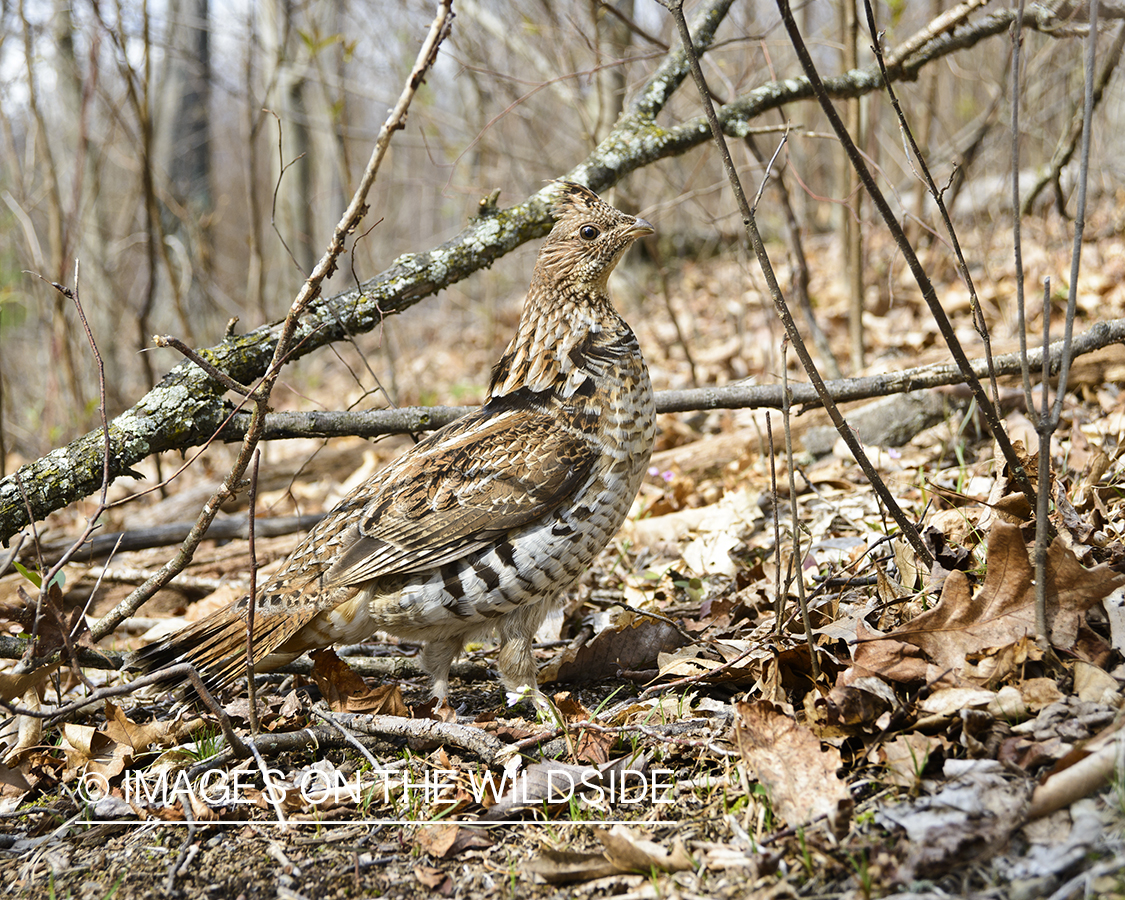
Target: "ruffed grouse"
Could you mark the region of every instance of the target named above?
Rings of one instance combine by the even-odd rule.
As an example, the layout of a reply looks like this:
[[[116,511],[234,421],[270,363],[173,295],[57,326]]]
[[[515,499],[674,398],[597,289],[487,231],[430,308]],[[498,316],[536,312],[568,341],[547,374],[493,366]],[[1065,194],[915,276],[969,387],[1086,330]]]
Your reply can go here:
[[[468,639],[498,630],[500,679],[509,690],[537,685],[531,643],[545,615],[617,531],[639,488],[653,446],[655,406],[649,375],[634,333],[612,307],[607,288],[609,274],[635,238],[654,232],[648,221],[619,212],[583,186],[562,181],[554,213],[557,221],[540,251],[516,335],[493,370],[485,405],[424,439],[355,490],[309,533],[275,577],[261,591],[255,608],[253,645],[257,671],[284,665],[308,650],[364,640],[378,630],[425,644],[421,657],[437,698],[447,696],[449,667]],[[245,671],[247,597],[140,652],[134,667],[151,670],[180,661],[192,661],[210,687],[222,687]]]

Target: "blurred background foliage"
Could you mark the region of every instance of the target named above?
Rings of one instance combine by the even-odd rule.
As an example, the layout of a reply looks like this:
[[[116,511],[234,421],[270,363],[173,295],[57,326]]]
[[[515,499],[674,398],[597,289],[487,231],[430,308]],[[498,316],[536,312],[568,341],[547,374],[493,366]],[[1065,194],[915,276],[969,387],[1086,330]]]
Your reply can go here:
[[[72,283],[78,262],[82,300],[107,365],[107,407],[111,416],[131,405],[176,360],[147,350],[153,333],[170,332],[201,348],[220,340],[232,316],[243,330],[282,317],[345,204],[434,13],[422,0],[231,0],[5,0],[0,6],[0,475],[97,425],[97,388],[92,361],[73,308],[46,282]],[[579,163],[611,128],[626,101],[677,42],[668,15],[654,0],[456,0],[454,28],[375,186],[365,233],[325,293],[371,278],[402,253],[430,248],[459,231],[483,197],[500,188],[500,206],[516,202]],[[918,80],[896,88],[939,184],[951,177],[960,215],[1010,227],[1010,39],[1002,34],[928,66]],[[657,263],[666,268],[740,247],[741,224],[710,144],[636,172],[618,186],[614,201],[658,224]],[[356,350],[399,403],[426,399],[431,386],[396,379],[399,361],[423,354],[433,342],[453,342],[466,321],[485,322],[484,339],[502,346],[536,249],[525,246],[491,269],[410,311],[419,327],[401,330],[397,321],[356,341]],[[795,128],[780,159],[801,234],[839,236],[819,247],[841,247],[869,216],[814,102],[772,113],[754,125]],[[1045,167],[1081,103],[1083,46],[1080,37],[1026,33],[1019,167],[1033,175]],[[703,65],[712,90],[722,101],[799,72],[773,4],[735,3]],[[849,105],[851,127],[920,244],[932,239],[927,201],[904,158],[901,138],[886,96],[870,95]],[[871,63],[870,39],[854,23],[854,0],[812,0],[797,12],[824,76]],[[1092,172],[1094,194],[1111,195],[1122,183],[1121,89],[1114,79],[1099,109]],[[955,4],[946,0],[894,1],[875,7],[891,49]],[[861,248],[839,268],[863,292],[886,266]],[[694,90],[681,90],[660,116],[674,124],[700,114]],[[759,210],[766,235],[786,237],[781,209],[768,192]],[[759,183],[764,165],[744,142],[736,160],[749,185]],[[781,138],[776,130],[753,139],[767,161]],[[325,376],[315,364],[301,363],[310,392]]]

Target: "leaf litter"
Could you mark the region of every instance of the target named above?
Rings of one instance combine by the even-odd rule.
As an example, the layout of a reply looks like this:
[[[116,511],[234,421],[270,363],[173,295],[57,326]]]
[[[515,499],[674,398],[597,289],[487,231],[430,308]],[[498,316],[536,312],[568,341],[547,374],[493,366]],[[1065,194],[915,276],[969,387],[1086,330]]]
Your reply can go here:
[[[569,597],[562,617],[541,635],[541,685],[553,700],[538,711],[527,698],[507,697],[487,673],[491,644],[470,648],[470,663],[451,689],[454,708],[435,708],[409,655],[414,648],[382,645],[319,653],[312,664],[257,688],[260,760],[231,757],[205,710],[174,713],[165,696],[145,692],[99,704],[61,722],[14,716],[2,731],[0,859],[12,895],[43,895],[49,884],[75,895],[151,896],[152,885],[168,881],[190,896],[221,889],[232,896],[878,896],[892,893],[1030,897],[1060,894],[1079,878],[1100,896],[1122,895],[1121,680],[1125,675],[1122,435],[1125,403],[1114,385],[1081,377],[1081,366],[1056,439],[1058,465],[1049,485],[1055,533],[1046,561],[1051,646],[1035,640],[1032,513],[953,390],[941,392],[944,416],[902,439],[901,420],[880,443],[879,415],[861,420],[881,473],[910,516],[922,521],[935,564],[925,568],[904,540],[889,538],[883,514],[853,463],[833,440],[815,436],[812,414],[793,420],[801,434],[829,449],[797,457],[799,554],[795,553],[786,488],[773,495],[760,410],[702,414],[666,424],[652,469],[626,528]],[[696,355],[699,376],[714,384],[740,376],[705,312],[743,276],[716,263],[681,300],[720,350]],[[25,707],[48,710],[89,690],[65,665],[49,661],[28,675],[3,674],[0,689]],[[68,567],[45,633],[53,650],[82,639],[81,609],[89,593],[81,566]],[[904,329],[909,302],[878,333],[887,353],[917,353],[926,346],[924,315]],[[201,553],[194,569],[201,576],[249,571],[246,557],[231,547]],[[18,575],[0,581],[13,631],[26,630],[28,604]],[[638,328],[657,380],[676,370],[645,322]],[[794,580],[803,578],[820,675],[814,675]],[[244,739],[251,737],[245,691],[222,698]],[[133,551],[112,564],[152,570],[165,559],[160,551]],[[283,537],[258,542],[268,565],[293,545]],[[146,627],[184,613],[190,604],[154,608]],[[117,600],[112,588],[92,604],[95,615]],[[226,585],[213,602],[229,602],[243,588]],[[1015,435],[1023,420],[1017,405],[1006,420]],[[786,459],[776,457],[778,485],[787,485]],[[745,346],[738,366],[764,364]],[[397,732],[360,723],[399,720]],[[1125,296],[1106,301],[1120,315]],[[125,649],[132,637],[98,649]]]

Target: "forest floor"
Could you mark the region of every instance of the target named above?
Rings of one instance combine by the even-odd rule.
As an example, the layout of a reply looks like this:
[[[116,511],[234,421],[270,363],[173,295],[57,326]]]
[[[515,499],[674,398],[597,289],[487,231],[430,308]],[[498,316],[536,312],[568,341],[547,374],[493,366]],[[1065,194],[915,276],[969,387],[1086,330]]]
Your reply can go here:
[[[328,654],[259,685],[259,759],[231,757],[211,714],[174,710],[168,697],[140,689],[54,723],[19,716],[6,725],[0,781],[0,895],[42,897],[632,897],[1125,897],[1125,768],[1118,761],[1125,666],[1125,351],[1118,345],[1076,361],[1052,447],[1051,522],[1057,535],[1046,561],[1051,648],[1036,642],[1032,558],[1035,518],[961,387],[849,406],[846,411],[890,492],[922,532],[936,563],[926,567],[897,530],[820,411],[794,415],[795,530],[780,412],[738,410],[661,416],[657,450],[629,521],[540,634],[541,686],[556,708],[541,714],[497,686],[492,643],[474,646],[453,673],[452,711],[433,710],[412,646],[383,643],[340,650],[362,682]],[[801,381],[752,265],[721,256],[672,266],[664,291],[651,263],[632,261],[614,286],[623,313],[635,326],[658,389],[778,380],[784,364]],[[299,365],[278,393],[278,407],[360,400],[383,364],[400,402],[476,402],[519,313],[519,296],[485,311],[447,295],[328,360]],[[323,511],[407,444],[402,439],[274,444],[264,454],[256,504],[260,519]],[[204,542],[188,570],[99,648],[129,651],[247,591],[252,557],[245,539]],[[870,373],[950,360],[897,254],[873,238],[867,339]],[[232,450],[216,447],[161,492],[141,494],[144,482],[118,484],[104,530],[136,532],[192,518],[221,478]],[[1075,332],[1125,315],[1125,239],[1115,210],[1088,224]],[[1015,282],[1005,230],[984,227],[962,234],[996,354],[1016,350]],[[68,565],[62,593],[66,606],[101,615],[172,555],[166,545]],[[1024,225],[1030,335],[1042,335],[1042,277],[1054,279],[1052,335],[1061,335],[1070,225],[1050,217]],[[846,370],[847,314],[831,238],[810,239],[811,287],[819,318]],[[966,291],[941,249],[924,259],[970,358],[983,355]],[[1037,490],[1035,433],[1017,378],[1000,379],[1004,429],[1026,459]],[[32,686],[46,708],[89,691],[65,665]],[[255,541],[260,582],[300,540],[292,532]],[[82,504],[50,517],[39,535],[45,545],[78,534],[87,510]],[[0,603],[11,612],[34,586],[19,572],[0,573]],[[223,699],[238,734],[251,736],[245,686]],[[86,669],[93,686],[118,682],[113,671]],[[5,674],[5,696],[31,702]],[[807,631],[794,574],[799,572],[808,612]],[[223,514],[245,517],[245,496]]]

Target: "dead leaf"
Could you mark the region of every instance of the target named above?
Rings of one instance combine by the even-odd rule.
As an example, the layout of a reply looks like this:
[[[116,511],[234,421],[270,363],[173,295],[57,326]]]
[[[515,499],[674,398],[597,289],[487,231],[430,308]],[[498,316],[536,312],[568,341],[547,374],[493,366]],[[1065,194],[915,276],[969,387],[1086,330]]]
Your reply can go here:
[[[901,735],[872,752],[873,760],[884,765],[890,782],[914,790],[920,786],[924,775],[931,762],[931,757],[945,747],[941,739],[916,732]]]
[[[615,825],[609,831],[595,826],[592,830],[605,849],[606,858],[622,872],[630,871],[650,874],[654,869],[666,872],[682,871],[694,868],[694,864],[685,849],[681,839],[675,839],[670,851],[658,844],[640,837],[623,825]]]
[[[467,829],[453,823],[428,826],[419,830],[415,837],[416,846],[424,852],[438,859],[446,859],[454,857],[468,849],[480,849],[492,846],[493,842],[485,832],[475,829]]]
[[[686,851],[681,840],[676,838],[670,851],[656,843],[643,838],[621,825],[616,825],[609,831],[594,826],[593,833],[603,845],[604,853],[583,853],[544,847],[539,856],[528,863],[528,870],[552,884],[565,884],[591,880],[616,874],[637,872],[649,875],[654,871],[675,872],[694,868],[694,863]]]
[[[950,670],[957,677],[964,671],[967,655],[1013,644],[1035,635],[1033,569],[1019,528],[996,520],[990,532],[987,547],[987,572],[984,584],[974,596],[967,575],[957,570],[947,576],[938,605],[873,643],[892,642],[881,649],[884,658],[901,654],[900,643],[918,647],[939,670]],[[1083,612],[1125,582],[1125,575],[1119,575],[1103,565],[1087,571],[1059,539],[1054,540],[1049,550],[1047,565],[1047,605],[1052,644],[1062,651],[1075,647]],[[885,675],[885,663],[867,661],[865,667]],[[876,646],[865,646],[864,655],[880,653]],[[861,654],[857,647],[857,666]]]
[[[20,761],[27,752],[41,743],[43,730],[43,719],[36,715],[17,714],[16,719],[18,724],[17,743],[4,755],[3,764],[8,765],[13,765]],[[41,708],[41,685],[32,685],[27,688],[22,699],[22,707],[30,712],[38,712]]]
[[[73,723],[65,723],[63,727],[63,740],[62,748],[67,758],[68,770],[75,772],[79,770],[109,778],[114,777],[122,772],[128,763],[132,762],[133,756],[132,748],[114,740],[104,733],[92,727]]]
[[[860,619],[856,624],[856,644],[853,656],[853,666],[842,674],[840,682],[844,684],[866,675],[875,675],[891,681],[907,683],[932,681],[941,675],[926,659],[921,649],[913,645],[869,629]]]
[[[124,711],[110,701],[106,701],[105,708],[106,722],[104,732],[112,741],[131,747],[134,756],[144,752],[155,744],[164,746],[173,744],[180,737],[182,723],[176,719],[162,721],[158,720],[140,726],[128,718]]]
[[[340,659],[332,647],[311,651],[309,655],[315,664],[311,674],[314,681],[332,710],[338,712],[354,711],[348,706],[351,698],[368,693],[367,684],[344,661]]]
[[[538,857],[534,858],[527,863],[527,868],[531,873],[539,876],[550,884],[564,884],[581,882],[618,874],[619,870],[603,853],[585,853],[544,848]]]
[[[452,881],[446,873],[439,869],[420,865],[414,867],[413,871],[415,876],[420,884],[444,896],[451,895],[453,888]]]
[[[839,752],[833,748],[822,750],[820,741],[812,731],[785,714],[771,702],[737,703],[738,720],[734,728],[735,742],[750,774],[766,787],[775,812],[791,826],[799,826],[825,814],[834,822],[842,808],[852,804],[846,785],[835,774],[842,764]]]
[[[936,878],[991,852],[1007,843],[1013,831],[1022,825],[1028,805],[1030,790],[1027,782],[1011,779],[1000,764],[992,760],[946,760],[944,774],[949,780],[937,794],[920,798],[910,803],[885,808],[876,813],[876,821],[887,827],[904,829],[907,838],[899,844],[907,854],[899,876],[904,883],[923,878]]]
[[[577,738],[573,743],[574,757],[577,761],[600,765],[608,761],[611,749],[617,742],[617,734],[595,731],[585,728],[579,731]],[[566,724],[592,720],[591,714],[570,692],[560,692],[551,699]]]
[[[1076,660],[1074,672],[1074,690],[1080,700],[1099,703],[1116,708],[1120,706],[1121,688],[1116,679],[1102,669],[1081,660]],[[1056,700],[1062,698],[1056,689]]]
[[[49,676],[60,667],[61,662],[57,660],[51,663],[39,666],[30,672],[21,674],[0,673],[0,699],[7,701],[23,696],[31,689],[38,689],[45,685]]]
[[[675,650],[689,642],[677,629],[663,621],[646,616],[621,611],[614,622],[614,626],[599,633],[589,642],[576,650],[568,649],[542,669],[539,674],[540,683],[560,682],[579,683],[618,677],[621,670],[634,671],[652,666],[660,653]]]
[[[763,513],[758,503],[758,494],[746,488],[726,493],[719,502],[707,508],[709,513],[702,517],[695,527],[695,537],[682,549],[682,558],[688,568],[698,574],[735,576],[738,567],[730,552],[739,549],[745,544],[745,537],[753,531],[756,523],[762,521]]]
[[[872,725],[881,714],[897,705],[897,700],[892,689],[882,680],[873,676],[861,676],[848,683],[838,683],[826,697],[815,696],[813,702],[818,720],[824,724],[831,727]]]
[[[396,683],[378,685],[369,689],[365,687],[364,692],[349,697],[346,703],[347,712],[388,715],[406,718],[410,718],[410,710],[403,697],[400,685]]]
[[[415,844],[423,852],[437,858],[446,858],[455,842],[460,828],[455,824],[447,824],[424,827],[415,834]]]

